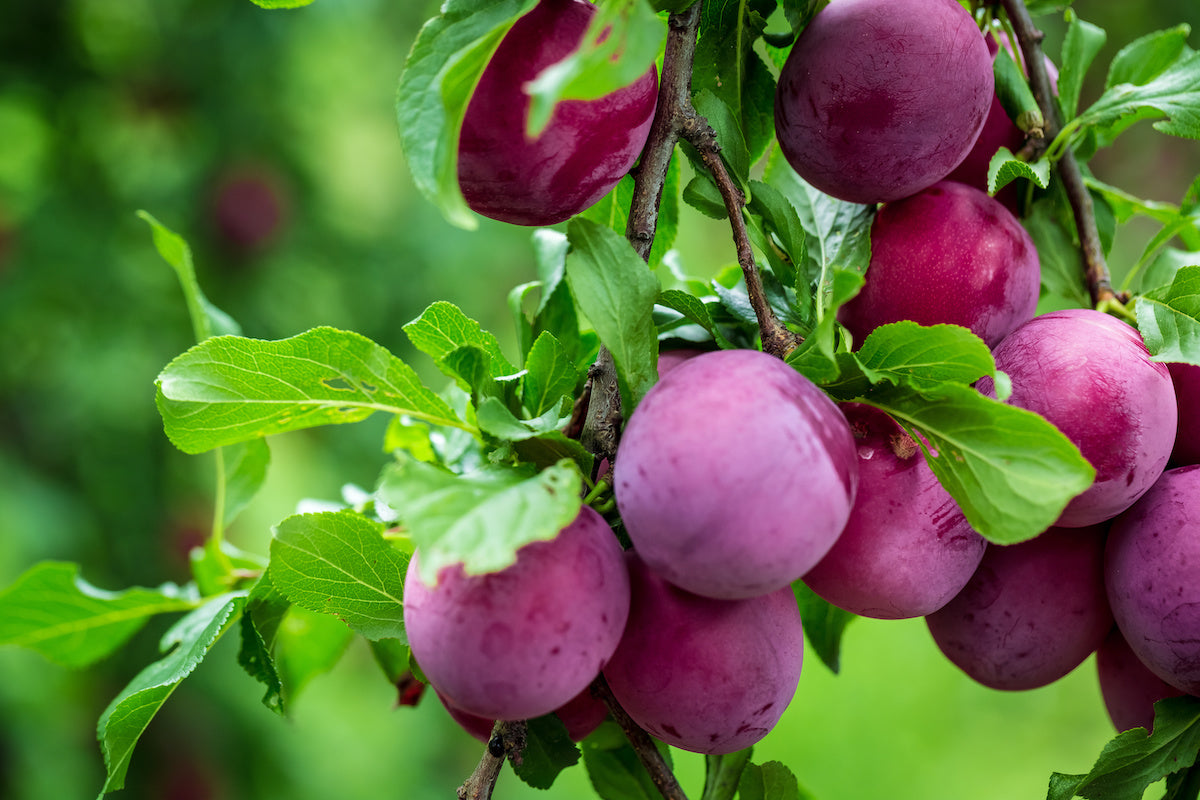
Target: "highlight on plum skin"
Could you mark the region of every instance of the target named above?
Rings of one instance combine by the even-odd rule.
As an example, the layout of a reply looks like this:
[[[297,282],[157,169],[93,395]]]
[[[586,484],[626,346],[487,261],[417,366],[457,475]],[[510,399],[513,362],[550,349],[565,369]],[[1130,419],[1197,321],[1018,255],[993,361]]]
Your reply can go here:
[[[810,569],[830,549],[849,517],[858,481],[854,442],[844,416],[827,395],[785,363],[757,350],[729,350],[703,353],[671,369],[644,397],[628,421],[619,446],[614,471],[614,496],[628,535],[643,560],[667,580],[696,594],[727,599],[759,596],[789,585]]]
[[[526,135],[530,98],[524,87],[543,70],[571,54],[580,44],[596,8],[584,0],[542,0],[511,27],[485,69],[468,105],[460,136],[457,167],[460,188],[468,206],[483,216],[516,225],[541,226],[558,223],[588,208],[610,191],[633,166],[647,139],[657,103],[658,79],[654,65],[636,82],[595,100],[566,100],[558,103],[546,128],[533,140]]]
[[[633,597],[628,625],[615,653],[603,673],[617,701],[642,728],[672,746],[698,753],[723,754],[743,749],[762,739],[777,723],[797,690],[802,666],[804,638],[798,606],[790,586],[762,596],[736,600],[706,598],[685,591],[663,580],[632,551],[627,552]]]
[[[519,549],[516,562],[502,571],[478,575],[465,575],[461,564],[441,570],[436,585],[429,588],[419,577],[419,549],[410,562],[404,590],[404,619],[412,653],[434,689],[453,706],[480,717],[509,720],[526,719],[553,712],[586,689],[617,647],[629,609],[629,580],[621,548],[611,529],[598,513],[584,505],[576,519],[551,540],[530,543]]]
[[[970,579],[983,556],[988,542],[972,529],[950,494],[943,488],[927,464],[917,443],[885,413],[861,404],[843,404],[842,409],[855,436],[859,471],[859,489],[847,525],[829,552],[804,577],[804,582],[827,602],[858,615],[883,619],[918,618],[936,611],[952,599]]]

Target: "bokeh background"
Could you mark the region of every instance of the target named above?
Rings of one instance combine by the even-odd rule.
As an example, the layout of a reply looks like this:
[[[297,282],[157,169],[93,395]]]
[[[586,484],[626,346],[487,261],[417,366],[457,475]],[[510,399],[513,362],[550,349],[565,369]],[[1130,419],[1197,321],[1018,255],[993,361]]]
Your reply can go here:
[[[155,374],[192,341],[177,279],[159,258],[136,211],[143,208],[191,241],[201,282],[210,298],[258,338],[284,338],[320,324],[356,330],[390,348],[434,381],[437,373],[409,347],[400,327],[435,299],[450,299],[508,343],[513,339],[503,295],[534,276],[528,231],[484,221],[475,233],[451,228],[413,189],[400,151],[392,105],[404,57],[421,23],[436,12],[435,0],[321,0],[302,10],[268,12],[242,0],[3,0],[0,4],[0,588],[40,559],[79,561],[87,581],[109,589],[187,580],[187,553],[208,525],[212,467],[208,458],[183,456],[166,442],[152,399]],[[1050,771],[1085,772],[1112,731],[1102,708],[1091,661],[1054,686],[1018,695],[985,690],[960,675],[938,654],[922,623],[859,621],[847,631],[841,675],[811,659],[792,707],[755,760],[783,759],[817,798],[962,798],[1006,800],[1043,797]],[[261,688],[235,665],[236,637],[229,637],[171,698],[141,741],[122,797],[170,800],[364,800],[448,798],[481,752],[432,702],[397,710],[395,693],[359,642],[306,688],[286,721],[260,706]],[[152,625],[125,651],[86,671],[67,671],[23,650],[0,648],[0,799],[92,798],[104,780],[94,723],[109,700],[154,654],[161,625]],[[269,484],[230,535],[241,547],[265,553],[271,527],[306,498],[337,500],[347,483],[370,487],[383,462],[382,420],[274,437]],[[1100,177],[1145,197],[1176,202],[1200,168],[1200,145],[1161,137],[1142,123],[1092,165]],[[1077,13],[1111,31],[1100,64],[1135,36],[1182,22],[1200,23],[1196,0],[1076,0]],[[677,241],[682,260],[692,274],[710,274],[734,258],[722,226],[691,214]],[[502,775],[498,798],[579,797],[589,791],[583,769],[575,769],[544,795]],[[1113,267],[1135,260],[1149,229],[1135,223],[1118,236]],[[685,789],[700,793],[702,762],[679,754]],[[1055,53],[1062,26],[1048,19],[1049,51]]]

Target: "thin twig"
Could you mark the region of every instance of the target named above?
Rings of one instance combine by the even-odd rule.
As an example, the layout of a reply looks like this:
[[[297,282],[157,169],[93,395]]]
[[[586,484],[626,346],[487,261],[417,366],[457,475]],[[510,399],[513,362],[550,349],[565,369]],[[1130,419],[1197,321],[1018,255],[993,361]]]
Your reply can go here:
[[[658,750],[652,737],[633,720],[620,704],[612,692],[602,673],[591,685],[591,692],[607,706],[611,715],[623,731],[664,800],[688,800],[685,795],[672,770]]]
[[[490,800],[501,769],[506,758],[518,763],[526,746],[526,723],[522,721],[497,721],[494,726],[491,738],[478,765],[472,774],[457,790],[458,800]]]

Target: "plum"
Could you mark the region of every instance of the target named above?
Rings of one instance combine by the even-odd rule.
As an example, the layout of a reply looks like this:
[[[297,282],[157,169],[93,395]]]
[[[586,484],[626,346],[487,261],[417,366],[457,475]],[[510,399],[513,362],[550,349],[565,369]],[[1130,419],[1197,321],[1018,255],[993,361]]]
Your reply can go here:
[[[839,310],[838,319],[859,341],[880,325],[906,320],[925,325],[948,323],[968,328],[992,347],[1035,314],[1040,285],[1040,262],[1033,240],[1009,210],[981,190],[953,181],[942,181],[905,199],[883,205],[871,226],[871,258],[862,291]]]
[[[458,175],[460,188],[469,207],[486,217],[518,225],[535,226],[557,224],[592,205],[612,189],[634,164],[647,139],[657,102],[657,71],[653,66],[636,82],[594,100],[568,100],[558,103],[546,128],[533,140],[525,132],[531,100],[524,87],[545,68],[562,60],[579,47],[596,8],[584,0],[541,0],[530,12],[518,19],[500,43],[469,101],[459,140]]]
[[[1151,732],[1154,719],[1154,703],[1162,699],[1182,695],[1181,691],[1163,681],[1146,667],[1131,650],[1118,628],[1114,627],[1096,653],[1097,675],[1105,708],[1116,729],[1121,732],[1139,727]]]
[[[798,174],[820,191],[850,202],[877,203],[904,198],[944,178],[965,158],[982,129],[994,92],[992,58],[973,18],[956,0],[839,0],[820,11],[799,37],[781,71],[776,93],[775,126],[781,151]]]
[[[776,725],[798,687],[803,657],[803,631],[798,606],[789,586],[765,595],[738,600],[720,600],[691,594],[664,581],[633,551],[627,552],[632,594],[629,622],[616,652],[603,672],[618,702],[640,726],[668,744],[694,752],[719,755],[746,748],[763,738]]]
[[[643,559],[666,579],[691,592],[716,598],[743,598],[773,592],[802,576],[827,552],[846,524],[857,486],[857,461],[850,429],[836,405],[812,383],[778,359],[753,349],[706,352],[672,368],[645,396],[631,416],[619,444],[614,471],[614,495],[628,535]]]
[[[1085,528],[1051,528],[1034,538],[1012,546],[989,545],[979,566],[962,591],[941,609],[925,618],[933,639],[948,659],[978,683],[999,690],[1026,690],[1050,684],[1069,673],[1098,648],[1112,627],[1112,616],[1106,599],[1103,573],[1104,531],[1102,525]]]
[[[1200,555],[1200,464],[1167,470],[1137,503],[1114,521],[1107,546],[1105,569],[1108,595],[1116,622],[1130,648],[1151,671],[1167,683],[1188,694],[1200,694],[1200,582],[1196,578]]]
[[[404,590],[404,618],[411,650],[433,688],[456,708],[489,719],[526,719],[552,712],[584,690],[599,673],[618,643],[630,608],[629,581],[620,545],[609,526],[598,513],[585,505],[575,520],[551,540],[530,543],[518,550],[516,563],[498,572],[467,576],[461,564],[442,569],[434,586],[428,586],[418,577],[419,549],[410,563]]]
[[[1065,434],[1097,471],[1093,486],[1069,503],[1055,525],[1069,527],[1090,525],[1114,518],[1147,491],[1166,467],[1176,434],[1177,405],[1167,366],[1153,361],[1135,328],[1113,317],[1091,309],[1068,309],[1038,316],[1020,327],[993,349],[997,368],[1010,376],[1013,390],[1008,402],[1042,415]],[[984,393],[992,393],[992,381],[987,377],[977,384]]]
[[[973,530],[954,501],[934,476],[915,441],[883,412],[856,403],[841,406],[856,439],[859,471],[858,494],[845,529],[825,557],[804,576],[804,582],[819,595],[836,606],[862,616],[885,619],[922,617],[942,607],[962,589],[981,561],[987,544],[985,539]]]
[[[265,166],[234,168],[218,180],[212,202],[212,221],[220,240],[233,251],[246,253],[261,249],[277,236],[285,223],[287,214],[286,192],[279,176]]]
[[[1167,365],[1176,394],[1178,410],[1178,424],[1176,436],[1170,460],[1177,466],[1200,464],[1200,366],[1182,363],[1172,363]]]
[[[607,718],[608,710],[604,703],[592,694],[589,685],[574,698],[553,712],[563,723],[569,737],[572,741],[579,742],[595,730]],[[448,713],[466,732],[483,743],[489,743],[496,720],[471,714],[453,706],[444,696],[438,694],[439,699]]]

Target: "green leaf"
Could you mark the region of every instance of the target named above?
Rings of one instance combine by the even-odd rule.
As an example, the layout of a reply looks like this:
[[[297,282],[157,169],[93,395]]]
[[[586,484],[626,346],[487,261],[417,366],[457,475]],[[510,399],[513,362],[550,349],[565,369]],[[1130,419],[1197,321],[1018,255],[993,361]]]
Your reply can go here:
[[[138,211],[137,215],[150,226],[153,240],[159,254],[175,271],[183,291],[191,319],[196,342],[200,342],[214,335],[238,335],[242,332],[236,321],[212,304],[202,292],[195,273],[191,249],[183,238],[162,224],[146,211]]]
[[[526,374],[523,380],[523,398],[525,406],[533,417],[537,417],[552,409],[557,408],[563,398],[572,394],[579,379],[579,373],[568,353],[554,336],[548,332],[542,332],[532,346],[526,359]]]
[[[1165,117],[1154,123],[1154,128],[1164,133],[1183,137],[1200,138],[1200,52],[1193,51],[1178,60],[1166,70],[1144,85],[1121,84],[1111,87],[1091,106],[1081,114],[1075,122],[1076,126],[1094,126],[1111,129],[1106,134],[1110,139],[1133,122],[1142,119]]]
[[[840,370],[836,353],[836,309],[856,295],[864,284],[864,279],[859,272],[833,269],[827,295],[822,302],[828,309],[806,339],[785,358],[786,362],[818,385],[827,385],[839,378]]]
[[[315,0],[250,0],[258,6],[265,9],[292,9],[304,7],[309,5]]]
[[[396,112],[400,127],[401,145],[414,181],[419,190],[438,207],[449,221],[463,228],[474,229],[478,221],[463,199],[457,177],[458,142],[466,109],[479,78],[499,43],[517,18],[535,6],[535,0],[447,0],[442,7],[440,16],[427,22],[420,32],[408,56],[397,94]]]
[[[932,391],[921,392],[908,387],[879,384],[859,400],[886,412],[920,443],[933,472],[957,502],[972,527],[990,541],[1000,544],[1016,543],[1038,535],[1055,522],[1069,501],[1092,485],[1096,472],[1068,439],[1040,415],[990,399],[971,388],[947,383]]]
[[[1200,747],[1200,698],[1181,696],[1160,701],[1155,704],[1155,717],[1152,734],[1147,737],[1145,729],[1137,728],[1123,732],[1106,744],[1091,771],[1085,775],[1066,775],[1055,773],[1051,779],[1047,800],[1068,800],[1076,796],[1108,800],[1138,800],[1151,784],[1194,764]]]
[[[107,774],[100,796],[122,788],[134,747],[153,717],[177,687],[203,660],[217,640],[235,623],[245,602],[244,594],[216,596],[171,626],[161,641],[161,650],[167,654],[141,671],[107,707],[100,717],[97,734],[105,760]]]
[[[554,431],[565,426],[567,420],[562,417],[559,405],[553,406],[536,419],[518,419],[501,401],[494,397],[489,397],[481,402],[477,411],[477,421],[482,431],[498,439],[513,442],[527,439]]]
[[[651,268],[658,268],[674,244],[679,228],[681,169],[679,152],[675,151],[670,159],[661,193],[649,261]],[[627,234],[628,220],[634,194],[635,182],[632,175],[625,175],[605,197],[583,212],[581,216],[610,228],[622,237]]]
[[[1024,74],[1013,55],[1007,47],[1001,47],[993,60],[993,68],[995,93],[1010,120],[1021,120],[1023,115],[1031,122],[1045,123],[1040,107]]]
[[[515,562],[517,549],[529,542],[552,539],[580,513],[582,478],[574,465],[566,461],[536,473],[528,469],[490,466],[469,475],[458,476],[430,464],[404,458],[384,471],[378,493],[397,513],[420,552],[420,579],[432,586],[442,568],[461,562],[467,574],[481,574],[500,570]]]
[[[290,607],[289,601],[275,589],[270,580],[270,572],[264,572],[252,588],[241,621],[241,645],[238,656],[238,663],[253,678],[266,688],[261,702],[269,709],[282,715],[286,710],[283,694],[283,685],[271,652],[279,626]]]
[[[791,585],[800,610],[805,636],[809,644],[823,663],[835,674],[840,671],[840,658],[841,642],[846,626],[856,618],[854,614],[834,606],[822,598],[801,581],[796,581]]]
[[[943,324],[925,327],[909,320],[880,326],[870,333],[856,353],[857,360],[875,383],[886,379],[898,385],[907,385],[919,390],[937,390],[942,384],[951,383],[969,386],[983,376],[996,377],[994,360],[988,346],[968,329],[955,325]]]
[[[270,450],[265,440],[256,439],[222,449],[220,457],[222,461],[221,471],[224,477],[225,493],[223,522],[227,528],[238,515],[250,502],[265,482],[270,460]]]
[[[658,299],[659,304],[678,312],[687,319],[699,325],[712,336],[715,342],[723,349],[730,349],[735,346],[722,334],[712,317],[706,304],[698,298],[677,289],[668,289],[661,292]]]
[[[59,664],[70,667],[84,667],[108,655],[124,644],[154,615],[194,609],[198,602],[194,594],[170,584],[155,589],[133,588],[118,592],[103,591],[79,578],[77,564],[47,561],[32,566],[0,595],[0,645],[15,645],[28,648]]]
[[[800,788],[798,780],[785,765],[777,761],[768,761],[760,766],[752,764],[744,771],[739,786],[739,800],[808,800],[811,796]]]
[[[551,788],[558,774],[577,763],[581,756],[580,750],[571,740],[561,719],[554,713],[526,721],[527,741],[520,761],[514,765],[514,772],[527,784],[537,789],[545,790]]]
[[[708,88],[703,88],[693,98],[693,105],[696,111],[705,118],[715,133],[721,157],[729,168],[730,174],[743,187],[747,185],[751,163],[749,151],[738,120],[729,105]]]
[[[1083,280],[1083,270],[1080,253],[1069,232],[1055,216],[1053,203],[1044,200],[1036,202],[1022,222],[1035,244],[1040,260],[1042,285],[1047,292],[1066,299],[1076,307],[1087,307],[1091,305]]]
[[[382,537],[383,526],[352,511],[292,515],[276,526],[270,548],[269,574],[276,589],[294,605],[314,612],[333,615],[344,621],[350,628],[368,639],[394,638],[405,639],[402,608],[403,586],[409,559]]]
[[[661,795],[637,754],[615,722],[608,720],[584,740],[581,745],[585,767],[594,790],[602,800],[661,800]],[[656,741],[656,745],[670,766],[670,752],[666,746]]]
[[[1000,147],[989,163],[988,172],[988,193],[993,196],[1002,188],[1018,178],[1025,178],[1043,189],[1048,186],[1050,174],[1050,162],[1044,158],[1032,163],[1019,160],[1007,147]]]
[[[1106,89],[1124,83],[1136,85],[1144,85],[1164,72],[1185,53],[1191,28],[1188,24],[1181,24],[1176,27],[1147,34],[1135,40],[1121,49],[1111,63],[1105,85]]]
[[[282,620],[274,641],[274,661],[278,671],[286,701],[291,704],[313,679],[332,670],[343,656],[354,637],[353,632],[337,618],[292,605]]]
[[[765,256],[780,281],[795,288],[803,316],[807,315],[811,301],[811,290],[807,272],[801,275],[796,266],[803,263],[806,256],[806,233],[791,202],[773,186],[759,181],[752,181],[748,210],[752,220],[756,216],[762,219],[762,228],[752,224],[749,231],[759,239],[754,243]]]
[[[490,374],[494,377],[510,375],[518,371],[504,355],[496,337],[482,328],[479,323],[470,318],[455,305],[446,301],[437,301],[432,304],[415,320],[403,326],[403,330],[417,349],[428,355],[451,377],[460,377],[444,367],[443,360],[447,355],[464,346],[476,346],[490,356]]]
[[[574,218],[568,224],[568,238],[573,248],[567,259],[566,276],[575,303],[613,355],[622,392],[622,408],[627,417],[632,412],[640,399],[657,380],[656,364],[657,340],[653,317],[653,308],[659,292],[658,282],[644,261],[639,258],[627,240],[612,231],[586,219]]]
[[[732,800],[738,790],[739,783],[752,755],[753,747],[727,754],[705,756],[705,783],[701,800]]]
[[[413,370],[383,348],[363,336],[330,328],[317,328],[283,341],[266,341],[227,336],[214,337],[196,345],[170,363],[157,378],[157,403],[169,439],[182,451],[193,454],[226,445],[302,428],[359,421],[378,411],[405,415],[434,424],[470,429],[441,398],[423,385]]]
[[[533,465],[539,469],[544,469],[552,466],[567,458],[575,462],[581,475],[591,475],[595,457],[576,440],[568,437],[560,431],[554,430],[513,442],[513,449],[522,461]]]
[[[1057,83],[1059,104],[1063,111],[1065,120],[1070,120],[1075,117],[1081,90],[1086,72],[1105,42],[1106,34],[1104,30],[1079,18],[1072,9],[1068,9],[1064,15],[1068,25],[1062,48],[1062,62]]]
[[[666,39],[666,23],[653,12],[643,0],[614,0],[600,6],[583,37],[583,44],[562,60],[544,69],[526,88],[531,98],[527,132],[531,138],[536,138],[549,122],[556,104],[563,100],[593,100],[612,93],[637,81],[651,68]]]
[[[1135,307],[1138,329],[1154,360],[1169,362],[1182,362],[1200,365],[1200,266],[1187,266],[1178,270],[1171,285],[1150,291],[1138,298]]]

